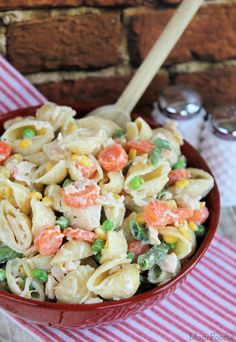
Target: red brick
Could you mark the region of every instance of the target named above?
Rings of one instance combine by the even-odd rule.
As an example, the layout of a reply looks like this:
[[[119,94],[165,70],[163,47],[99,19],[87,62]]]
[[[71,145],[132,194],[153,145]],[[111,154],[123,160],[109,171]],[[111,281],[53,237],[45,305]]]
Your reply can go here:
[[[190,61],[194,59],[215,61],[219,61],[236,57],[236,27],[235,23],[236,13],[236,4],[212,4],[203,7],[196,16],[168,59],[167,64]],[[133,65],[137,66],[146,55],[163,30],[168,21],[174,13],[174,9],[169,8],[165,9],[144,9],[130,12],[127,12],[126,19],[129,31],[129,49]]]
[[[231,104],[236,103],[236,67],[212,67],[204,71],[195,72],[191,74],[184,74],[176,76],[175,81],[177,83],[183,83],[191,85],[197,89],[203,96],[206,107],[210,110],[212,107],[227,104]]]
[[[98,15],[93,14],[89,14],[67,17],[49,18],[24,22],[11,25],[7,30],[8,58],[13,65],[23,73],[35,72],[43,70],[53,70],[62,68],[67,69],[74,68],[85,69],[96,69],[117,64],[120,60],[120,53],[119,49],[122,37],[121,30],[121,25],[118,14],[114,12],[111,12]]]
[[[120,6],[134,6],[142,4],[146,0],[0,0],[0,10],[20,9],[23,8],[34,8],[57,7],[73,7],[82,5],[95,6],[103,7]]]
[[[127,84],[129,80],[129,77],[123,77],[102,78],[90,78],[73,81],[68,81],[57,83],[49,83],[37,85],[37,88],[51,101],[67,103],[87,103],[100,105],[113,103],[117,100]],[[144,113],[150,112],[153,102],[156,101],[159,93],[168,83],[168,78],[167,74],[161,74],[156,77],[144,95],[139,104],[138,109],[139,110]]]

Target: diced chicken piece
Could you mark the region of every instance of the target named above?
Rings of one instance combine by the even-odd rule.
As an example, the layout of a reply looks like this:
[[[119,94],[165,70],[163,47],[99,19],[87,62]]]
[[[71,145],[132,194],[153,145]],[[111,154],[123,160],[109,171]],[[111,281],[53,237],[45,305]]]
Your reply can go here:
[[[100,205],[95,205],[91,206],[82,208],[76,208],[65,206],[63,206],[64,214],[64,215],[70,222],[70,226],[74,228],[81,228],[87,230],[92,231],[100,225],[101,210],[102,206]]]
[[[158,264],[162,271],[164,271],[170,273],[175,274],[178,266],[178,259],[175,253],[170,253],[172,254],[168,254],[160,260]]]

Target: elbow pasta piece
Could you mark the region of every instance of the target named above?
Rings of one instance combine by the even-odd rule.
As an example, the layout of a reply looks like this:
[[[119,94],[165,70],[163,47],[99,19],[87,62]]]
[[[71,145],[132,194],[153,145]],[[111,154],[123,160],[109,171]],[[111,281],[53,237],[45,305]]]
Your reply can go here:
[[[71,134],[64,137],[63,139],[62,146],[69,150],[71,152],[77,154],[88,154],[90,153],[94,155],[98,153],[100,150],[102,146],[103,141],[107,139],[107,134],[103,131],[96,132],[92,130],[84,128],[80,128],[82,129],[78,129]]]
[[[21,184],[13,182],[8,179],[0,179],[0,200],[5,199],[6,199],[17,208],[19,208],[21,212],[27,215],[28,215],[30,211],[30,207],[31,193],[29,189],[25,186]]]
[[[137,140],[150,140],[152,137],[152,130],[148,124],[141,118],[137,118],[134,122],[130,122],[127,124],[126,137],[128,141]]]
[[[105,299],[116,300],[128,298],[135,294],[140,284],[139,275],[140,273],[138,264],[129,264],[131,260],[125,259],[114,259],[103,264],[99,267],[95,271],[88,280],[87,285],[88,289],[92,292],[104,298]]]
[[[85,117],[87,118],[78,119],[76,120],[76,124],[77,128],[84,128],[89,129],[96,132],[103,131],[106,133],[107,137],[111,137],[115,131],[122,129],[115,123],[113,121],[97,117],[95,121],[94,118],[95,117]]]
[[[187,180],[186,186],[179,186],[178,182],[173,186],[168,189],[174,196],[177,195],[187,195],[191,198],[196,198],[199,200],[205,197],[210,191],[213,188],[214,184],[214,180],[212,176],[208,173],[202,170],[195,168],[189,168],[185,170],[187,170],[190,172],[191,178]]]
[[[38,109],[36,113],[36,117],[38,120],[47,121],[51,124],[55,132],[56,131],[60,130],[63,132],[67,132],[67,131],[71,126],[75,124],[75,120],[74,117],[76,115],[76,111],[71,108],[67,106],[59,106],[53,103],[48,103],[44,104],[41,108]]]
[[[70,225],[75,228],[79,227],[80,228],[87,230],[92,231],[97,227],[100,225],[101,209],[102,209],[101,205],[92,205],[87,207],[79,208],[74,208],[63,205],[63,212],[65,217],[70,220]]]
[[[40,166],[48,162],[49,161],[48,157],[44,151],[39,151],[39,152],[25,156],[24,155],[24,159],[38,166]]]
[[[46,143],[50,142],[54,137],[53,129],[50,123],[42,121],[33,120],[25,119],[10,126],[4,133],[1,139],[6,142],[11,146],[14,153],[19,153],[23,155],[28,155],[33,154],[40,151]],[[37,134],[29,139],[22,138],[22,132],[27,128],[32,128]]]
[[[130,167],[128,172],[126,178],[124,186],[125,191],[129,194],[134,198],[144,199],[150,196],[155,195],[160,192],[167,183],[169,179],[168,178],[168,174],[171,169],[168,162],[164,161],[160,162],[156,167],[148,163],[144,160],[138,160]],[[137,190],[132,189],[130,183],[135,176],[141,178],[142,182]]]
[[[122,173],[122,171],[115,171],[111,172],[108,172],[106,176],[108,179],[107,183],[104,179],[101,181],[100,181],[99,185],[101,188],[101,192],[104,196],[107,193],[111,192],[117,194],[118,194],[123,190],[124,184],[124,177]]]
[[[82,155],[73,155],[68,158],[68,169],[71,179],[75,181],[80,179],[83,178],[83,173],[82,173],[80,168],[76,165],[78,161],[76,157],[80,157]],[[103,171],[100,165],[97,160],[92,154],[88,154],[85,158],[89,158],[89,160],[93,165],[93,166],[95,169],[94,175],[91,177],[88,178],[91,179],[95,181],[95,182],[99,182],[102,178],[103,180]]]
[[[78,240],[71,240],[73,241],[66,242],[51,260],[51,265],[55,265],[59,264],[59,265],[63,264],[67,262],[79,261],[80,260],[85,259],[93,255],[91,244],[87,242]]]
[[[103,249],[102,249],[100,261],[101,264],[111,260],[120,258],[121,259],[125,258],[127,256],[127,252],[128,246],[124,234],[122,230],[118,231],[111,231],[107,233],[107,237],[106,242]]]
[[[32,234],[34,238],[37,234],[38,234],[40,230],[46,226],[55,226],[56,218],[56,217],[53,210],[49,207],[39,200],[33,197],[31,200],[32,218]]]
[[[20,253],[24,253],[30,246],[32,242],[31,223],[30,219],[23,213],[21,213],[19,209],[17,209],[7,200],[2,200],[0,203],[0,240],[5,244],[14,250]]]
[[[34,183],[39,183],[47,185],[54,184],[58,184],[62,182],[65,178],[67,174],[67,164],[65,160],[61,160],[54,164],[50,162],[43,165],[38,168],[34,173]]]
[[[74,271],[72,271],[62,279],[57,287],[56,286],[55,292],[57,300],[59,303],[82,304],[92,295],[86,285],[88,280],[94,272],[93,268],[87,265],[88,266],[80,266]]]
[[[64,211],[61,201],[61,192],[62,188],[58,185],[56,184],[53,184],[46,186],[44,193],[46,197],[47,195],[52,201],[52,207],[55,211],[62,212]]]

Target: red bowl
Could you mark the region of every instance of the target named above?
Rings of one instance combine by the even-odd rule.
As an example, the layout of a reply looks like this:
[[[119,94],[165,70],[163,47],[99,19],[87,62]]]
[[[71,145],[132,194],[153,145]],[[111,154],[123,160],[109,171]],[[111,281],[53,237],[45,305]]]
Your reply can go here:
[[[158,288],[153,289],[128,299],[97,304],[89,305],[59,304],[26,299],[0,290],[0,306],[15,315],[30,321],[60,327],[72,327],[89,328],[112,323],[116,321],[125,319],[160,302],[169,295],[174,292],[177,287],[183,282],[206,252],[214,236],[218,224],[220,209],[220,199],[216,182],[206,200],[210,215],[206,225],[206,234],[199,244],[197,251],[174,278]],[[182,148],[183,154],[187,157],[189,165],[200,168],[210,173],[210,169],[200,155],[189,143],[185,142]],[[18,116],[34,115],[36,107],[31,107],[10,112],[0,116],[0,128],[4,121]],[[79,117],[83,116],[89,111],[95,108],[94,106],[82,105],[74,105]],[[153,128],[157,126],[151,118],[145,118]]]

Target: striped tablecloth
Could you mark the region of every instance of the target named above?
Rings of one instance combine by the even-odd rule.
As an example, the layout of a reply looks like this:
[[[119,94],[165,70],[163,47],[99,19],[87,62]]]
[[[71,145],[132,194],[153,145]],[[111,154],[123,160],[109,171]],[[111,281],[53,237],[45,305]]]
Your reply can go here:
[[[217,234],[208,251],[186,281],[175,293],[158,305],[141,313],[133,318],[111,325],[88,330],[72,329],[58,329],[30,323],[21,319],[15,318],[5,311],[1,311],[1,315],[31,334],[33,339],[24,337],[24,341],[38,340],[43,341],[57,341],[62,342],[66,341],[107,342],[157,342],[205,341],[236,341],[236,245],[224,237]],[[43,103],[47,100],[13,68],[0,56],[0,113],[21,107]],[[23,337],[16,337],[15,341],[23,341]],[[225,220],[229,219],[225,215]]]

